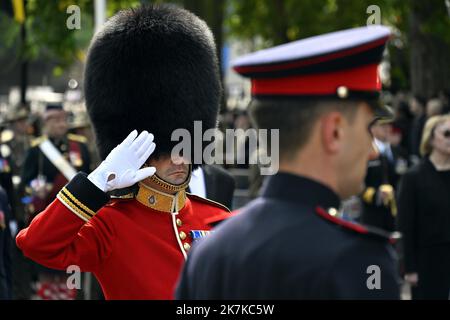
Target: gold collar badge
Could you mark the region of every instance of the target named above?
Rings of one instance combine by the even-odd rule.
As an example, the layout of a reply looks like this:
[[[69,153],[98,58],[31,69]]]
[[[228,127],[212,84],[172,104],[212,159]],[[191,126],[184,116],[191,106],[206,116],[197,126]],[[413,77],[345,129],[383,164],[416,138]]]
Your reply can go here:
[[[155,210],[163,212],[172,213],[178,212],[184,207],[186,199],[186,193],[185,189],[180,190],[173,195],[162,192],[150,187],[142,182],[139,182],[139,190],[135,198],[139,202],[144,205]]]

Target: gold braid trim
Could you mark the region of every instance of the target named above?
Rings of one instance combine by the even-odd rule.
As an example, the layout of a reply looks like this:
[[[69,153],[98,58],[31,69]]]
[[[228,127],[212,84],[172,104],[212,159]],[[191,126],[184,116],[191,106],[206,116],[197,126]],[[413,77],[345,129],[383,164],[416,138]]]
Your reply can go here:
[[[68,189],[64,187],[63,190],[69,197],[72,201],[82,209],[93,216],[97,213],[95,212],[83,204],[76,198],[72,194]]]
[[[57,198],[69,209],[75,214],[86,222],[90,220],[93,217],[88,216],[88,215],[73,204],[65,195],[60,192],[57,194]]]

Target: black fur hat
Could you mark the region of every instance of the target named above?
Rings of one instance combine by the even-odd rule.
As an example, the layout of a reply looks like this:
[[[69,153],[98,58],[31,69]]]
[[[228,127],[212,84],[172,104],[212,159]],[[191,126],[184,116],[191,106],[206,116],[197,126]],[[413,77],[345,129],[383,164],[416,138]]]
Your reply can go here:
[[[93,39],[89,50],[85,72],[85,92],[87,109],[94,128],[99,152],[102,159],[134,129],[139,131],[146,130],[154,134],[156,149],[152,157],[157,157],[163,154],[170,154],[172,147],[179,142],[171,142],[172,131],[179,128],[186,128],[193,138],[194,120],[201,120],[203,130],[215,127],[222,92],[221,88],[216,50],[213,36],[206,23],[190,12],[172,5],[150,5],[122,11],[109,19]]]

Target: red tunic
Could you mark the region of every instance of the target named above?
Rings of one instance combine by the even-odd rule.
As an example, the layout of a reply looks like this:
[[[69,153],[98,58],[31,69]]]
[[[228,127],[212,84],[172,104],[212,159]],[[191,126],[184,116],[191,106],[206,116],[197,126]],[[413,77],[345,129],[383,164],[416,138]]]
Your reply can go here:
[[[78,174],[60,193],[58,197],[42,212],[33,220],[29,227],[19,232],[16,240],[24,255],[47,267],[64,270],[71,265],[78,265],[82,270],[94,273],[102,286],[106,299],[172,299],[177,279],[184,260],[184,255],[193,241],[190,231],[195,230],[210,230],[211,226],[205,222],[209,217],[223,214],[227,209],[205,199],[189,195],[186,199],[184,207],[176,214],[154,210],[134,199],[126,200],[111,200],[107,204],[101,203],[109,200],[104,194],[86,179],[86,175]],[[79,217],[86,217],[86,213],[95,215],[91,218],[83,219]]]

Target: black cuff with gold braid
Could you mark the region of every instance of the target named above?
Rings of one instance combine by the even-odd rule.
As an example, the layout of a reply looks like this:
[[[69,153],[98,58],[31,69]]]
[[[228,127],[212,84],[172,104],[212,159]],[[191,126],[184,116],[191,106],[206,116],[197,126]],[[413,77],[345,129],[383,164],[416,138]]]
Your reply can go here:
[[[87,174],[80,172],[58,193],[57,197],[65,206],[82,219],[86,221],[90,220],[96,213],[100,209],[110,200],[110,196],[102,191],[87,178]]]

